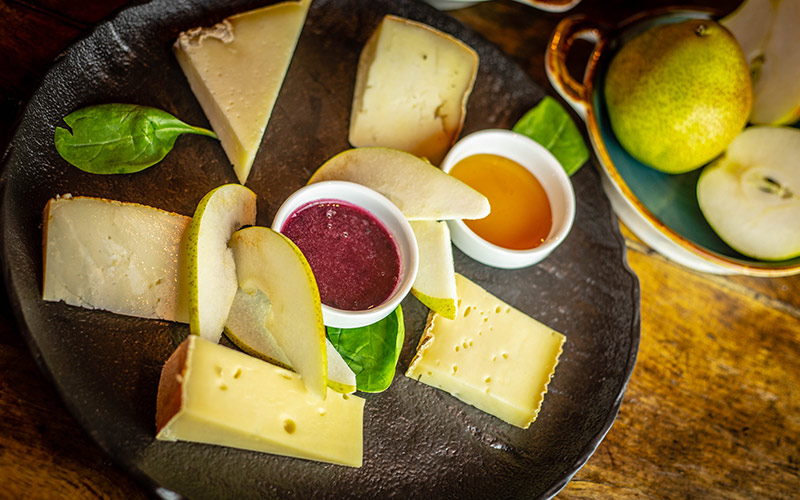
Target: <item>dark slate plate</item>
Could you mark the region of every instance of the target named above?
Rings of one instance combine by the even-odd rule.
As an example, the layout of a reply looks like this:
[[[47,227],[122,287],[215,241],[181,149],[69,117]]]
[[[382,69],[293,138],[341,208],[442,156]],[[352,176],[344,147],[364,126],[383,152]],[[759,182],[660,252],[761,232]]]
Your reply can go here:
[[[404,302],[407,336],[393,385],[384,393],[366,395],[364,465],[355,469],[193,443],[166,443],[154,441],[155,399],[161,365],[188,332],[188,326],[126,317],[41,301],[41,214],[47,200],[58,194],[99,196],[142,203],[189,215],[208,189],[236,180],[220,146],[210,138],[180,137],[173,152],[158,166],[130,176],[102,176],[83,173],[60,160],[52,144],[53,130],[67,112],[86,105],[107,102],[131,102],[160,107],[193,124],[209,126],[169,49],[180,30],[215,23],[227,15],[260,5],[252,0],[158,0],[126,9],[64,53],[54,65],[27,106],[5,156],[2,209],[4,270],[10,299],[34,357],[51,379],[71,412],[115,461],[156,492],[171,490],[190,498],[529,498],[553,496],[588,459],[614,421],[636,357],[640,328],[638,280],[627,265],[624,244],[594,169],[585,168],[573,178],[578,202],[576,223],[567,241],[542,263],[524,270],[506,271],[481,266],[456,251],[456,269],[506,301],[566,334],[568,341],[538,419],[529,430],[516,429],[441,392],[404,377],[426,318],[426,310],[412,296]],[[247,186],[259,194],[258,224],[269,225],[278,206],[326,159],[347,147],[347,130],[356,63],[362,44],[386,12],[422,21],[460,38],[480,52],[481,68],[470,102],[464,133],[490,127],[508,128],[545,93],[495,47],[449,17],[423,4],[396,0],[315,0]]]

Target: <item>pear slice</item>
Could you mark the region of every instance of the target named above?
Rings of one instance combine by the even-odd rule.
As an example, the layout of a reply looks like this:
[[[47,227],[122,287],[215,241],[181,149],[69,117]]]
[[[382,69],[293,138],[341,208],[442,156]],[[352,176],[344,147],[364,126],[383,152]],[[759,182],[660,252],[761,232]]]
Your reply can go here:
[[[409,222],[414,232],[419,250],[419,266],[417,276],[411,290],[413,295],[434,312],[448,319],[455,319],[457,312],[457,297],[453,257],[449,229],[447,223],[443,221],[414,221]]]
[[[257,289],[246,292],[240,288],[236,294],[225,327],[225,333],[232,342],[248,354],[288,369],[292,369],[292,363],[280,347],[272,334],[266,327],[266,323],[271,304],[266,295]],[[356,391],[356,376],[326,337],[328,372],[327,386],[337,392],[350,394]]]
[[[744,255],[763,260],[781,260],[800,256],[800,171],[795,162],[800,155],[800,130],[788,127],[773,127],[761,126],[748,128],[734,139],[723,156],[703,170],[698,181],[697,190],[698,203],[704,216],[723,241]]]
[[[323,323],[320,297],[315,278],[307,261],[295,244],[283,235],[266,227],[250,227],[235,232],[230,241],[240,288],[247,293],[259,289],[269,300],[271,305],[264,324],[295,369],[301,376],[310,392],[325,399],[327,380],[327,356],[325,342],[325,328]]]
[[[213,189],[202,198],[197,207],[188,230],[187,241],[189,320],[191,333],[202,337],[213,342],[218,342],[238,287],[233,253],[227,246],[232,233],[243,226],[254,224],[256,215],[256,196],[254,192],[239,184],[227,184]]]
[[[395,149],[379,147],[365,147],[345,150],[327,161],[313,174],[308,183],[332,180],[350,181],[370,188],[382,194],[398,207],[408,220],[479,219],[489,214],[490,208],[486,197],[466,184],[416,156]]]
[[[797,27],[800,22],[800,2],[793,0],[746,0],[738,9],[720,22],[731,31],[742,47],[751,69],[754,98],[750,121],[756,124],[789,124],[800,118],[800,53],[797,49],[798,45]]]

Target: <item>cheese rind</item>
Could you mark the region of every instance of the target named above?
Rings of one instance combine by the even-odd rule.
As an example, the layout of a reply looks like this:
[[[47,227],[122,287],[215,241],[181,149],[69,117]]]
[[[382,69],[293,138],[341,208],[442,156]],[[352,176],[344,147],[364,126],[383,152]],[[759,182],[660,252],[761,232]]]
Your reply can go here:
[[[561,353],[565,337],[498,299],[461,275],[456,274],[459,313],[455,320],[449,320],[433,312],[429,315],[427,326],[422,336],[415,356],[406,372],[407,376],[448,392],[459,399],[518,427],[527,428],[536,418]]]
[[[455,38],[424,24],[389,15],[385,17],[362,50],[358,66],[352,107],[349,140],[353,146],[384,146],[399,149],[427,159],[438,165],[459,135],[465,118],[467,101],[477,75],[478,55],[474,50]]]
[[[173,46],[174,52],[191,88],[201,105],[213,129],[217,134],[241,184],[245,184],[298,41],[311,0],[299,0],[280,3],[234,15],[209,28],[195,28],[181,33]]]
[[[188,295],[186,285],[184,238],[192,218],[143,205],[98,198],[64,196],[49,200],[45,208],[43,218],[44,272],[43,299],[47,301],[63,301],[69,305],[106,310],[123,315],[182,322],[188,322]]]
[[[157,399],[156,427],[157,439],[169,441],[183,440],[238,448],[357,467],[361,467],[363,452],[363,398],[330,392],[324,401],[309,393],[299,375],[240,352],[190,335],[170,357],[162,370]]]

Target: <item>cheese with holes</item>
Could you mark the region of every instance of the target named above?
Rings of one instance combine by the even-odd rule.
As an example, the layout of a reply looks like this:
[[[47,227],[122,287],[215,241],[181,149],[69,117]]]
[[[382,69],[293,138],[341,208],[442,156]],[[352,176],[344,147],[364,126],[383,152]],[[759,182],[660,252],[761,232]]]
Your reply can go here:
[[[455,38],[421,23],[393,16],[386,16],[363,48],[359,60],[351,113],[349,140],[353,146],[384,146],[401,150],[423,157],[438,165],[459,135],[465,118],[467,101],[472,89],[478,68],[478,55],[474,50]]]
[[[67,196],[52,199],[47,203],[43,217],[43,254],[44,270],[43,299],[49,301],[61,301],[74,306],[107,310],[115,313],[153,319],[188,322],[188,295],[186,285],[185,259],[183,255],[184,236],[192,218],[143,205],[89,197]]]
[[[156,421],[157,439],[169,441],[181,440],[239,448],[355,467],[361,467],[363,451],[363,399],[330,391],[324,401],[308,392],[299,375],[246,354],[190,335],[170,357],[163,368],[158,389]]]
[[[449,320],[434,312],[429,315],[428,323],[406,375],[419,381],[448,392],[459,399],[518,427],[527,428],[536,418],[562,350],[564,336],[505,303],[461,275],[455,274],[458,299],[458,314],[455,320]]]
[[[298,41],[311,0],[284,2],[234,15],[209,28],[195,28],[180,34],[173,47],[179,63],[194,93],[201,105],[213,129],[217,134],[240,182],[244,184],[248,176]]]

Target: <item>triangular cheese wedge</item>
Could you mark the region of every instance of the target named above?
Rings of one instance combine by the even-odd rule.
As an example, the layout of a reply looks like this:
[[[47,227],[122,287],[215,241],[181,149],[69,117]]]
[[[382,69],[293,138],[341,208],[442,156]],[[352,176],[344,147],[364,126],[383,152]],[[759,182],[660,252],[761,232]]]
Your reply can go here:
[[[206,115],[213,129],[218,135],[240,183],[245,184],[295,49],[311,0],[299,0],[280,3],[234,15],[209,28],[195,28],[180,34],[173,47],[179,63]]]

